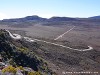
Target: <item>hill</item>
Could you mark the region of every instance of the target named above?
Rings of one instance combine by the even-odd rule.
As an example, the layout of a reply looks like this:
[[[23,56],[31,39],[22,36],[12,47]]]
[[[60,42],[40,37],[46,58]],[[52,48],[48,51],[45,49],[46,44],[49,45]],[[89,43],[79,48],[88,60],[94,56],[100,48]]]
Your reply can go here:
[[[12,27],[13,26],[20,27],[24,27],[36,25],[40,24],[41,25],[51,26],[55,26],[56,24],[56,26],[67,25],[83,25],[81,26],[85,25],[84,26],[88,25],[86,26],[91,25],[91,26],[94,25],[100,25],[100,19],[99,18],[100,16],[96,16],[88,18],[78,18],[64,17],[57,17],[59,16],[48,18],[50,19],[40,17],[36,15],[32,15],[34,16],[28,16],[21,18],[6,19],[0,21],[0,25],[7,25]]]
[[[5,19],[1,21],[3,22],[19,22],[32,21],[45,21],[46,19],[47,18],[42,18],[38,16],[34,15],[35,16],[28,16],[23,18],[19,18],[9,19]]]
[[[91,19],[100,19],[100,16],[94,16],[92,17],[88,17]]]
[[[91,72],[100,72],[100,33],[99,35],[100,29],[100,19],[82,18],[77,18],[59,17],[53,17],[49,19],[41,20],[40,22],[40,19],[41,17],[34,18],[36,20],[31,20],[33,19],[33,16],[29,16],[26,20],[22,21],[20,19],[17,23],[17,21],[10,21],[12,22],[2,20],[0,23],[0,28],[9,30],[12,33],[16,33],[15,37],[18,34],[22,36],[22,37],[26,37],[26,40],[24,38],[19,40],[15,40],[11,39],[6,31],[3,31],[1,32],[6,33],[5,36],[1,36],[1,42],[0,48],[3,53],[2,55],[1,53],[1,57],[5,58],[8,63],[7,58],[10,62],[12,60],[19,66],[31,68],[35,71],[39,71],[48,75],[49,73],[52,75],[52,70],[58,74],[56,75],[62,75],[62,73],[63,71],[68,72]],[[77,49],[87,49],[88,45],[89,46],[93,47],[93,49],[89,51],[83,51],[85,52],[78,51],[72,50],[74,49],[64,48],[66,46]],[[33,39],[38,39],[38,41],[32,42],[28,42],[29,38],[28,40],[27,37],[29,37]],[[67,34],[57,40],[53,40],[56,38],[65,33],[68,32]],[[69,32],[68,31],[73,28],[74,26],[75,28]],[[57,46],[58,43],[61,46]],[[54,44],[52,44],[48,43],[50,42]],[[91,75],[95,75],[93,74],[91,73]],[[59,47],[62,46],[64,47]],[[11,51],[12,53],[9,52]],[[11,58],[13,59],[8,59]],[[46,64],[47,64],[49,65],[45,65]],[[83,74],[86,75],[88,74]],[[47,44],[46,42],[47,40]]]
[[[39,48],[39,44],[38,44],[35,42],[31,43],[26,41],[23,39],[17,40],[13,40],[15,39],[10,38],[9,33],[4,30],[0,30],[0,59],[1,57],[0,62],[0,71],[1,69],[0,75],[3,74],[5,74],[6,75],[6,73],[8,74],[12,73],[12,75],[14,74],[15,75],[48,75],[46,74],[52,75],[52,71],[49,69],[47,64],[44,60],[34,53],[34,50],[37,50]],[[19,72],[22,74],[17,74]],[[31,44],[31,49],[30,47]],[[31,73],[33,74],[30,74]]]
[[[7,19],[3,19],[2,22],[20,22],[33,21],[45,22],[46,21],[70,21],[77,20],[75,18],[65,17],[54,17],[48,18],[50,19],[40,17],[36,15],[32,15],[34,16],[28,16],[23,18],[19,18]]]

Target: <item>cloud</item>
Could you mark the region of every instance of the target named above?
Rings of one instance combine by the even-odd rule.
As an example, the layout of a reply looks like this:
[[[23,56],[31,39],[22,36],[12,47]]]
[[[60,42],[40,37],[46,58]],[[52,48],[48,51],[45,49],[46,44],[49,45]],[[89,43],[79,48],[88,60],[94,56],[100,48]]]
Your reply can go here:
[[[5,19],[7,19],[9,17],[5,14],[0,12],[0,20]]]

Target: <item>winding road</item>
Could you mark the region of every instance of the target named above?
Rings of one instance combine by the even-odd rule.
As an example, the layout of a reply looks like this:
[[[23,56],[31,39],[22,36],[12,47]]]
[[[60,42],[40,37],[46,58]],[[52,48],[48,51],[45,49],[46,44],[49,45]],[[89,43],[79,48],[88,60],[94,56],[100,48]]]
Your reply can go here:
[[[36,39],[32,40],[31,38],[27,37],[23,37],[26,41],[33,42],[38,41],[43,42],[49,44],[50,44],[61,47],[66,48],[71,50],[82,51],[86,51],[93,50],[93,47],[89,46],[88,45],[88,49],[77,49],[66,46],[54,43],[42,40]],[[10,33],[10,31],[6,30],[9,34],[12,39],[17,40],[22,39],[22,36],[18,34],[15,35],[15,34]],[[74,27],[69,30],[70,31],[65,32],[62,36],[72,30]]]
[[[12,33],[8,30],[6,30],[9,34],[12,39],[17,40],[18,40],[22,38],[21,35],[17,34],[10,34]]]
[[[54,43],[49,42],[42,40],[34,39],[35,41],[39,41],[44,42],[48,44],[50,44],[58,46],[69,49],[79,51],[88,51],[93,49],[93,47],[89,46],[88,45],[88,49],[76,49],[66,46]]]

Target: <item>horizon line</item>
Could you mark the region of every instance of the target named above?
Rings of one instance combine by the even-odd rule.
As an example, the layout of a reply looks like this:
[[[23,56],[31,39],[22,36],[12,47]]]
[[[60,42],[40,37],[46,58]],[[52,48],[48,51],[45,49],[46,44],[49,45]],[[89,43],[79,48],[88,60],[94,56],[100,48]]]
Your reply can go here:
[[[99,15],[94,16],[82,17],[77,17],[65,16],[57,16],[45,17],[37,15],[29,15],[30,16],[37,16],[43,18],[49,19],[53,17],[62,17],[75,18],[89,18],[99,16]],[[28,15],[25,16],[21,17],[12,17],[0,19],[0,20],[11,19],[16,19],[28,17]]]

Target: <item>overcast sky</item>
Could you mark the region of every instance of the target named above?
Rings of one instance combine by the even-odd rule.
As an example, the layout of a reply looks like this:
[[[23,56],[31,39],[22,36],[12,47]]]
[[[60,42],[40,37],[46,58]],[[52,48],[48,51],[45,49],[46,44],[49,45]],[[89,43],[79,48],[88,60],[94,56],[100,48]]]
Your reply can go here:
[[[44,17],[48,18],[54,16],[59,16],[74,17],[87,17],[100,15],[100,0],[0,0],[0,19],[11,18],[18,18],[27,16],[36,15],[43,17]]]

